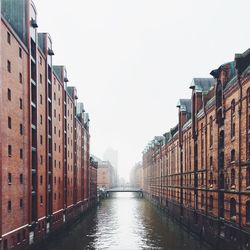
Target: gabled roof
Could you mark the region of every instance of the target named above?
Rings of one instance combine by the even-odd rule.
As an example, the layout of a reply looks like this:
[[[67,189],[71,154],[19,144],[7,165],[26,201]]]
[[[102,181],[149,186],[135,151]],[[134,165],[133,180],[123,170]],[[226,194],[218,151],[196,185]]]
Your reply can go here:
[[[177,107],[180,108],[180,111],[184,111],[188,113],[191,113],[191,99],[179,99],[178,104],[177,102]]]
[[[197,92],[205,92],[209,91],[211,87],[215,85],[215,82],[213,78],[193,78],[192,83],[191,81],[190,89],[192,89],[196,91]]]

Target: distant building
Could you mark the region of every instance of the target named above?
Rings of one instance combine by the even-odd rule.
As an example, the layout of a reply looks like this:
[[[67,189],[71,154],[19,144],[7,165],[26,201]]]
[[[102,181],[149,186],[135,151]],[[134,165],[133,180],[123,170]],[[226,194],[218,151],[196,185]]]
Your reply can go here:
[[[111,148],[110,148],[106,149],[106,150],[103,155],[103,160],[108,161],[110,162],[113,167],[115,171],[115,185],[117,185],[118,181],[118,151]]]
[[[141,162],[137,163],[131,170],[130,175],[130,185],[134,187],[141,188],[143,188],[143,168]]]
[[[114,168],[109,161],[100,161],[99,163],[98,161],[97,178],[97,187],[100,188],[106,188],[104,189],[110,188],[115,186],[116,184],[115,179],[116,181],[116,172]]]

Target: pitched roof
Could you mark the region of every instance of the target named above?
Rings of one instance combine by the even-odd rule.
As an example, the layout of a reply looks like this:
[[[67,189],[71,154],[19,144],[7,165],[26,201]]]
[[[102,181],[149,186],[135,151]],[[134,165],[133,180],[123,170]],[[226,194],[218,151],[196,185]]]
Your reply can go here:
[[[192,82],[190,86],[191,89],[193,89],[198,92],[205,92],[209,91],[211,87],[215,85],[215,82],[213,78],[193,78]]]

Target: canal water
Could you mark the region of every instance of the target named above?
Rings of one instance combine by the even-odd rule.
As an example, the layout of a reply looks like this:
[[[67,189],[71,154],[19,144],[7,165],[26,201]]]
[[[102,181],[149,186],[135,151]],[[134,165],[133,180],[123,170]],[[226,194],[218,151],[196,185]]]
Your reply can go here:
[[[138,250],[142,249],[185,250],[211,250],[208,246],[201,245],[199,241],[193,236],[187,232],[179,225],[166,216],[161,211],[144,199],[138,198],[136,194],[126,193],[114,194],[110,198],[103,200],[99,206],[87,215],[85,219],[74,225],[69,232],[61,233],[57,238],[50,241],[43,249],[50,250],[86,250],[90,249],[111,250]]]

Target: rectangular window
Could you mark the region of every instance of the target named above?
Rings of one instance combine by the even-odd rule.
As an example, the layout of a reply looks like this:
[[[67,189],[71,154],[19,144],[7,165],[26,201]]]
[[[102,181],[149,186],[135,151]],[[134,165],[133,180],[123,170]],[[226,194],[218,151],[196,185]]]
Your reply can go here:
[[[22,58],[22,49],[23,48],[19,47],[19,57]]]
[[[42,95],[40,95],[40,104],[42,104]]]
[[[8,93],[7,94],[9,102],[10,100],[11,102],[11,91],[12,90],[8,89]]]
[[[22,111],[23,108],[23,103],[21,97],[19,100],[19,106]]]
[[[23,159],[23,149],[20,149],[20,159]]]
[[[40,164],[43,164],[43,157],[44,156],[40,155]]]
[[[12,155],[12,146],[10,145],[8,145],[8,156],[11,157]]]
[[[12,208],[12,205],[10,199],[8,202],[8,211],[10,212]]]
[[[42,57],[40,55],[39,60],[40,65],[42,65]]]
[[[11,117],[8,117],[8,128],[11,129],[12,128],[12,124]]]
[[[42,74],[40,74],[40,84],[42,84]]]
[[[12,181],[12,174],[10,173],[8,173],[8,184],[11,185]]]
[[[9,32],[7,32],[7,40],[8,44],[11,44],[11,36]]]
[[[43,196],[41,194],[40,199],[40,203],[42,206],[43,202]]]
[[[20,178],[20,184],[23,184],[23,174],[20,174],[19,180]]]
[[[56,127],[54,125],[54,134],[56,134]]]
[[[23,208],[23,199],[20,199],[20,208]]]
[[[11,63],[8,59],[7,61],[7,69],[10,74],[11,72]]]
[[[19,83],[21,83],[22,85],[23,80],[22,73],[19,73]]]
[[[43,176],[40,176],[40,185],[44,184],[43,183]]]
[[[41,146],[43,142],[43,138],[41,134],[40,136],[40,142]]]
[[[42,115],[40,115],[40,124],[42,124]]]
[[[24,125],[20,124],[20,135],[23,135],[23,126]]]

